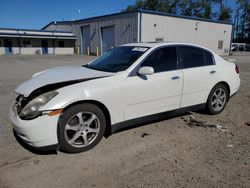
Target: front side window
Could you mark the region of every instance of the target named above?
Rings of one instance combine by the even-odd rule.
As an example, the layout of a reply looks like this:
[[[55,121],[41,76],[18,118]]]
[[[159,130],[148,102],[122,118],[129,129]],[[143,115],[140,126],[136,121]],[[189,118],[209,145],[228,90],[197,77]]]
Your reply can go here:
[[[186,46],[182,46],[181,48],[182,60],[182,67],[185,68],[191,68],[205,66],[206,64],[204,56],[203,50],[199,48]]]
[[[177,51],[175,46],[171,46],[173,47],[167,47],[161,48],[155,51],[142,63],[141,67],[144,66],[149,66],[154,68],[154,73],[168,71],[177,69]]]
[[[113,49],[107,52],[103,55],[89,64],[88,64],[84,66],[91,69],[98,70],[108,72],[117,72],[124,71],[128,68],[140,57],[149,49],[148,47],[128,46],[122,46]]]

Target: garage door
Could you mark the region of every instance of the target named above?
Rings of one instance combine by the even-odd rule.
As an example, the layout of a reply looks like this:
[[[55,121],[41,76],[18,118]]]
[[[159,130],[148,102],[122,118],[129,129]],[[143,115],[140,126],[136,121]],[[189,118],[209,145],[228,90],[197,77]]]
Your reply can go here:
[[[109,50],[115,46],[115,37],[114,26],[110,26],[112,27],[104,27],[101,29],[102,43],[102,53],[104,53]]]
[[[82,37],[81,52],[83,54],[87,54],[88,52],[88,47],[90,47],[90,26],[84,26],[82,27],[81,28],[81,37],[82,35],[81,39]]]

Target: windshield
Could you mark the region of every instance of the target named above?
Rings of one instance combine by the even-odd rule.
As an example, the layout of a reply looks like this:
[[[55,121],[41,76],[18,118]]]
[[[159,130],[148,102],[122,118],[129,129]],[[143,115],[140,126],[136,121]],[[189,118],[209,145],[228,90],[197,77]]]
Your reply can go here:
[[[93,69],[108,72],[118,72],[123,71],[130,67],[141,55],[145,53],[148,49],[147,47],[124,46],[123,46],[112,49],[91,63],[84,66],[91,69]]]

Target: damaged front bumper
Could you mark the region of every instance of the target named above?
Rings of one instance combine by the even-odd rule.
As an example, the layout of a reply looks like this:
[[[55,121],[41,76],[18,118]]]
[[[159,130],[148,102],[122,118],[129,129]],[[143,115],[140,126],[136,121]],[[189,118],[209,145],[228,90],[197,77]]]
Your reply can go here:
[[[58,122],[60,114],[55,115],[53,116],[43,115],[31,120],[24,120],[20,119],[17,113],[13,108],[11,108],[9,114],[10,119],[14,129],[16,133],[24,142],[33,147],[38,148],[53,146],[58,144],[57,132]]]

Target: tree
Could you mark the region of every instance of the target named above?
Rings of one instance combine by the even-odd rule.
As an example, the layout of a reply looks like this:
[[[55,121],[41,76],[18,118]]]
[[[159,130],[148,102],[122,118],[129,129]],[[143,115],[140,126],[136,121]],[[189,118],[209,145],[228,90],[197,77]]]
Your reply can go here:
[[[124,10],[121,11],[129,11],[141,9],[150,10],[165,12],[172,13],[176,14],[177,10],[176,7],[177,9],[178,0],[137,0],[135,4],[136,5],[130,5]]]
[[[231,22],[231,16],[232,10],[230,8],[226,7],[221,7],[220,9],[219,16],[218,20],[222,21]]]
[[[143,0],[137,0],[135,4],[136,5],[131,5],[127,6],[127,8],[122,10],[123,12],[128,11],[132,11],[140,9],[145,9],[145,1]]]
[[[180,4],[179,5],[180,11],[182,15],[192,16],[196,17],[200,17],[208,19],[211,19],[213,16],[212,8],[214,0],[182,0]]]
[[[222,0],[137,0],[135,4],[136,5],[131,5],[127,7],[124,11],[128,11],[142,9],[159,11],[168,13],[184,15],[186,16],[199,17],[209,19],[218,19],[222,21],[231,21],[231,16],[232,10],[224,5],[224,1]],[[219,10],[218,12],[214,12],[215,8],[214,10],[215,5],[219,5]],[[246,1],[244,0],[238,0],[241,1]]]
[[[250,43],[250,1],[248,0],[237,0],[236,2],[238,6],[239,10],[239,14],[240,19],[238,24],[235,26],[237,27],[236,40],[238,42],[243,42]]]

